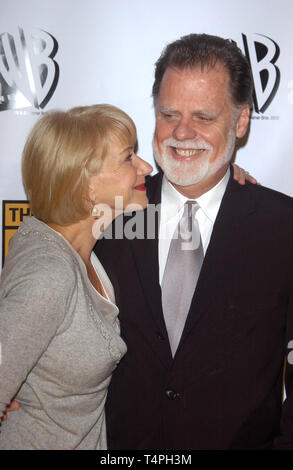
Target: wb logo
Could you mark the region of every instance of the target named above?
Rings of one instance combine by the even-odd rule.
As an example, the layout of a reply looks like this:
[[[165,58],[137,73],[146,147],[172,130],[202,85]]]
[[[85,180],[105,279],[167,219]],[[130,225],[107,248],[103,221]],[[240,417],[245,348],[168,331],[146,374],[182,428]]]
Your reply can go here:
[[[54,58],[58,49],[58,44],[55,38],[50,34],[39,29],[35,29],[27,31],[19,27],[13,35],[7,32],[0,34],[0,111],[11,109],[19,109],[29,107],[44,108],[51,98],[57,86],[59,75],[59,67]]]
[[[245,53],[250,63],[254,84],[254,105],[256,113],[264,113],[271,103],[275,96],[279,86],[280,80],[280,72],[278,68],[275,64],[279,56],[280,52],[279,46],[270,38],[259,34],[247,35],[242,34]]]

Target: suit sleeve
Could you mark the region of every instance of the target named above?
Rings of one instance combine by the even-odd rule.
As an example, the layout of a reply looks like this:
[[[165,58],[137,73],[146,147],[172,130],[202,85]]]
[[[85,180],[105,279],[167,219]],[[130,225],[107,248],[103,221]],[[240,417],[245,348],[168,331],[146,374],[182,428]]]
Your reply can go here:
[[[288,316],[286,336],[285,379],[284,383],[285,387],[285,399],[282,408],[282,412],[280,426],[280,436],[275,441],[274,447],[277,449],[289,450],[293,450],[293,288],[291,289],[291,295],[288,307]]]

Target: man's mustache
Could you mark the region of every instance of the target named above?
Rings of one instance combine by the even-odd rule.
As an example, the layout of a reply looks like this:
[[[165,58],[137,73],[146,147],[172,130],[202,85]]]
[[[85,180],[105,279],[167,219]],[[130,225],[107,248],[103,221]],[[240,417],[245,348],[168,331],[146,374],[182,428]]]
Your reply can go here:
[[[166,147],[171,147],[185,149],[202,150],[212,150],[212,146],[208,143],[201,139],[199,140],[191,140],[179,141],[173,138],[169,138],[163,141],[163,146]]]

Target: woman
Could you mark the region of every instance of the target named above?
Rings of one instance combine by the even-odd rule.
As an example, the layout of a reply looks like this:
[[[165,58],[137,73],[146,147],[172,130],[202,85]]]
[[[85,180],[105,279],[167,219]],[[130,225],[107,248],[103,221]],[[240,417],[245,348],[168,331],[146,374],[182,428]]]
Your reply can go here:
[[[24,148],[22,164],[23,182],[33,216],[25,220],[12,240],[0,281],[0,343],[2,347],[2,362],[0,366],[0,418],[14,396],[22,407],[1,424],[0,449],[106,449],[106,436],[104,408],[108,386],[112,372],[126,351],[126,346],[119,334],[118,313],[111,284],[103,268],[91,250],[96,242],[94,225],[98,216],[102,216],[101,206],[108,209],[108,223],[131,204],[147,207],[147,199],[144,187],[145,176],[152,171],[151,166],[135,155],[136,131],[134,123],[124,112],[110,105],[97,105],[72,109],[67,112],[51,112],[44,116],[33,129]],[[115,196],[120,196],[118,211],[116,206]]]

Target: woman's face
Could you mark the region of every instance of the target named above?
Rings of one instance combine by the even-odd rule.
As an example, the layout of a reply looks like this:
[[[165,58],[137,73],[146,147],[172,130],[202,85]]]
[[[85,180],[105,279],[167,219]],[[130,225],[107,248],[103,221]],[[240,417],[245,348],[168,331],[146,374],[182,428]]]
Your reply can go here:
[[[108,154],[104,160],[98,174],[90,178],[90,185],[91,199],[94,199],[96,205],[102,204],[111,208],[114,213],[114,217],[120,213],[136,209],[144,209],[148,203],[145,186],[145,176],[152,172],[152,167],[146,162],[136,155],[132,145],[122,144],[117,141],[113,141]]]

